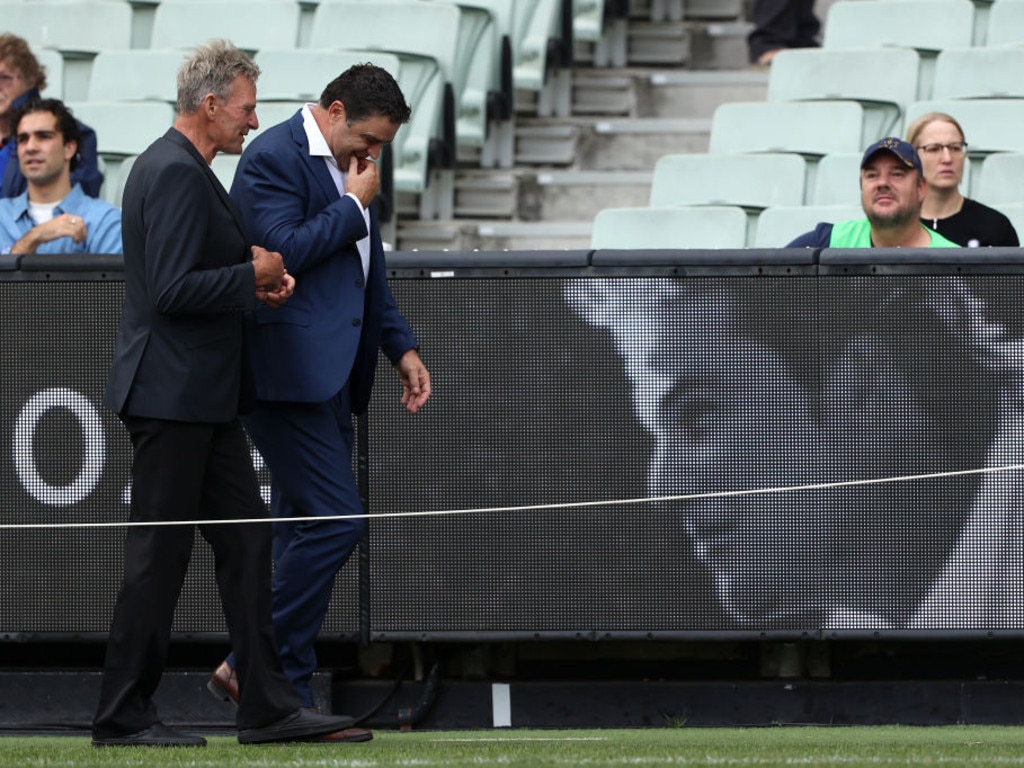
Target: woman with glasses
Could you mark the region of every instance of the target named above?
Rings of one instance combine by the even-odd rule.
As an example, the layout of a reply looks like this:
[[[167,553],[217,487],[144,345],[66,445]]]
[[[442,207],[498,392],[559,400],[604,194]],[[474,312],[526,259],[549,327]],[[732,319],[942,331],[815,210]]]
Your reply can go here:
[[[913,121],[907,129],[906,140],[915,147],[920,157],[928,188],[921,212],[921,223],[963,247],[996,246],[1019,246],[1018,236],[1009,219],[1000,212],[964,196],[959,189],[963,175],[968,146],[961,126],[953,117],[945,113],[933,112],[922,115]]]

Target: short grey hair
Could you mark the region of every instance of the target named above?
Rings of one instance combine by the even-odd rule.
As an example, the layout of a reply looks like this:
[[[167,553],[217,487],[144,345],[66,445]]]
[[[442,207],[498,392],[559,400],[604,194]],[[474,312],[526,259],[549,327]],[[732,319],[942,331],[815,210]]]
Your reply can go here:
[[[191,114],[197,111],[208,93],[213,93],[218,99],[225,100],[229,97],[230,85],[238,75],[244,75],[255,84],[260,74],[259,67],[250,60],[248,56],[228,40],[214,39],[198,47],[182,64],[177,73],[177,106],[179,114]]]

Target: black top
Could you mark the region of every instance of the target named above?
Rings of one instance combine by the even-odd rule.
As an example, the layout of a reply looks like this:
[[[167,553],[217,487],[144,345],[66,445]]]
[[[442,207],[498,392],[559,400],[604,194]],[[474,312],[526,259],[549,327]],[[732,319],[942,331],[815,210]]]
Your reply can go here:
[[[960,211],[950,217],[939,219],[922,218],[921,222],[950,240],[964,247],[974,247],[995,246],[1014,247],[1020,245],[1017,233],[1008,218],[998,211],[973,200],[965,198]]]

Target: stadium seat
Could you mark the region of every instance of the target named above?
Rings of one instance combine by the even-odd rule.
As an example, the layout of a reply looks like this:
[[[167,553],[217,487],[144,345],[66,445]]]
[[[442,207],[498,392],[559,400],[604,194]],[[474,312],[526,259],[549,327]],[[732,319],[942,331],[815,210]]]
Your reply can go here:
[[[64,92],[64,63],[61,55],[57,50],[41,48],[32,51],[37,60],[45,69],[47,84],[46,88],[42,91],[42,96],[50,98],[57,98],[63,100],[67,98]]]
[[[899,129],[901,116],[906,108],[916,100],[920,57],[916,51],[906,48],[865,48],[856,50],[792,49],[782,51],[772,60],[767,96],[768,101],[807,100],[857,100],[865,110],[863,134],[866,139],[881,138]]]
[[[808,203],[815,206],[860,205],[860,190],[859,186],[860,168],[863,151],[853,153],[835,153],[824,156],[818,163],[813,185],[810,191]]]
[[[459,156],[478,157],[481,167],[512,167],[514,152],[514,96],[512,84],[511,34],[512,8],[509,0],[453,0],[460,10],[459,36],[455,78],[456,95],[459,103],[456,128]]]
[[[829,9],[822,39],[823,47],[836,49],[881,46],[908,47],[934,55],[944,48],[971,46],[975,9],[970,0],[905,0],[901,2],[834,2]]]
[[[994,153],[985,158],[981,165],[979,172],[975,174],[970,189],[970,196],[986,204],[998,207],[1008,203],[1024,203],[1024,152],[1014,153]]]
[[[64,64],[62,77],[64,98],[72,100],[86,99],[92,60],[99,51],[110,49],[126,49],[130,47],[132,38],[131,8],[127,3],[116,0],[78,0],[74,2],[55,3],[35,2],[10,3],[4,6],[0,24],[5,32],[13,33],[25,39],[34,50],[53,49],[59,51]]]
[[[316,8],[310,42],[312,48],[340,47],[338,29],[360,29],[359,45],[366,50],[379,50],[397,55],[401,63],[400,87],[414,110],[413,120],[394,145],[394,175],[396,192],[408,192],[419,196],[420,218],[451,218],[454,208],[454,169],[456,157],[456,101],[454,77],[458,36],[459,8],[441,3],[413,2],[325,2]]]
[[[916,117],[927,112],[945,112],[954,116],[963,128],[969,147],[969,155],[976,158],[995,152],[1024,152],[1024,131],[1020,130],[1024,122],[1024,99],[962,99],[958,100],[936,100],[913,103],[908,109],[905,120],[907,126]],[[1010,0],[998,0],[1005,3]]]
[[[119,205],[120,193],[118,187],[123,184],[121,166],[127,157],[139,154],[172,126],[176,113],[175,108],[167,103],[155,101],[141,102],[88,101],[67,103],[74,115],[96,131],[98,154],[105,164],[107,175],[100,195],[113,203],[115,196]]]
[[[102,156],[120,158],[140,153],[170,128],[176,115],[175,109],[165,102],[151,101],[143,102],[88,101],[68,103],[76,116],[95,130],[97,135],[98,153]]]
[[[95,54],[104,49],[130,48],[131,39],[131,9],[127,3],[116,0],[75,0],[62,2],[17,2],[4,5],[2,16],[3,31],[22,36],[34,48],[55,48],[66,55]]]
[[[235,155],[218,153],[211,164],[212,170],[226,190],[230,190],[234,175],[242,155]]]
[[[516,89],[537,95],[536,113],[540,116],[568,116],[571,112],[572,65],[573,57],[571,33],[567,36],[564,31],[568,8],[572,0],[517,0],[515,7],[513,45],[513,82]]]
[[[893,46],[913,48],[921,55],[916,99],[931,99],[936,57],[943,48],[971,46],[973,41],[975,12],[973,4],[968,0],[907,0],[903,2],[837,2],[830,7],[823,35],[823,47],[832,49],[859,48],[874,46]]]
[[[110,204],[120,208],[122,204],[124,188],[131,169],[138,155],[130,155],[119,159],[121,160],[112,166],[104,165],[105,178],[101,198]]]
[[[798,154],[763,153],[759,154],[676,154],[663,156],[657,162],[654,170],[649,204],[653,207],[662,207],[686,205],[732,205],[757,210],[776,205],[803,205],[807,162]]]
[[[821,222],[834,223],[840,221],[863,218],[863,208],[859,205],[837,205],[775,206],[764,209],[757,218],[754,237],[750,245],[757,248],[769,248],[784,247],[799,235],[811,231]]]
[[[986,44],[988,25],[989,12],[993,3],[997,0],[973,0],[974,10],[974,17],[972,41],[974,46],[982,46]],[[955,2],[959,0],[952,0]]]
[[[986,46],[1012,45],[1024,43],[1024,3],[1007,0],[999,0],[993,3],[989,11],[986,39]]]
[[[808,157],[816,157],[835,152],[855,152],[867,145],[863,132],[863,107],[856,101],[800,102],[767,102],[726,102],[715,109],[712,121],[709,146],[710,153],[749,152],[796,152]]]
[[[991,47],[952,48],[944,50],[938,54],[932,99],[1017,98],[1024,98],[1024,80],[1020,77],[1024,69],[1024,47],[1003,46]]]
[[[251,0],[243,5],[236,0],[175,0],[171,2],[160,2],[154,14],[150,46],[154,48],[192,48],[211,38],[227,38],[239,48],[251,53],[266,47],[295,47],[298,41],[300,9],[297,3],[280,0]]]
[[[94,60],[89,83],[88,101],[160,101],[176,105],[177,94],[176,75],[187,53],[179,49],[162,49],[158,50],[109,50],[100,52]]]
[[[1024,203],[1020,202],[1013,202],[1011,203],[1003,203],[996,206],[998,210],[1009,218],[1014,228],[1018,235],[1019,239],[1024,238]],[[1000,0],[1000,2],[1006,2],[1009,0]]]
[[[398,81],[400,74],[400,60],[393,54],[377,51],[307,48],[265,48],[254,54],[253,60],[261,69],[258,85],[258,99],[261,107],[266,102],[317,102],[324,87],[335,78],[354,64],[371,63],[386,70]]]
[[[612,208],[600,210],[594,219],[590,247],[601,249],[665,249],[720,248],[736,249],[746,247],[748,218],[743,208],[732,206],[695,206],[682,207]]]
[[[288,120],[305,105],[306,100],[288,101],[264,101],[258,97],[256,111],[259,127],[258,131]]]

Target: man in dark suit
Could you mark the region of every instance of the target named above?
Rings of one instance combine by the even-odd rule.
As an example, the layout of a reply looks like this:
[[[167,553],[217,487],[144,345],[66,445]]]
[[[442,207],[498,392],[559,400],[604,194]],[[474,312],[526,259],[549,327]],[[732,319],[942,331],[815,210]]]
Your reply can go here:
[[[244,423],[272,474],[272,512],[276,518],[360,515],[362,510],[352,467],[353,433],[351,416],[367,409],[379,350],[393,363],[403,386],[402,404],[414,414],[430,396],[430,377],[417,352],[417,342],[388,288],[382,242],[373,202],[380,185],[376,159],[411,113],[396,82],[384,69],[369,64],[352,67],[326,86],[317,104],[308,104],[290,119],[263,132],[243,154],[231,191],[254,238],[280,253],[300,284],[288,306],[271,313],[258,307],[248,322],[258,402]],[[362,519],[350,518],[274,525],[274,625],[284,669],[308,707],[314,704],[309,682],[317,664],[313,644],[328,609],[335,577],[356,545],[365,527]],[[209,689],[225,697],[235,698],[231,657],[214,672]]]
[[[123,209],[125,303],[104,403],[120,414],[133,443],[131,521],[154,525],[130,526],[126,537],[123,582],[114,611],[92,741],[97,746],[202,746],[206,741],[161,724],[152,700],[165,666],[174,611],[189,561],[194,535],[193,525],[166,525],[183,520],[250,520],[266,516],[238,412],[251,384],[250,370],[243,363],[243,314],[260,300],[270,308],[282,304],[293,292],[295,280],[285,272],[280,255],[253,245],[233,203],[208,166],[218,151],[238,154],[248,131],[259,127],[255,113],[255,83],[259,70],[227,41],[210,41],[185,61],[178,73],[178,116],[173,127],[138,157],[126,184]],[[350,726],[352,719],[307,711],[281,669],[272,629],[270,526],[259,522],[226,525],[206,522],[199,529],[214,550],[217,579],[230,638],[237,655],[241,696],[237,714],[238,738],[241,743],[299,740]]]

